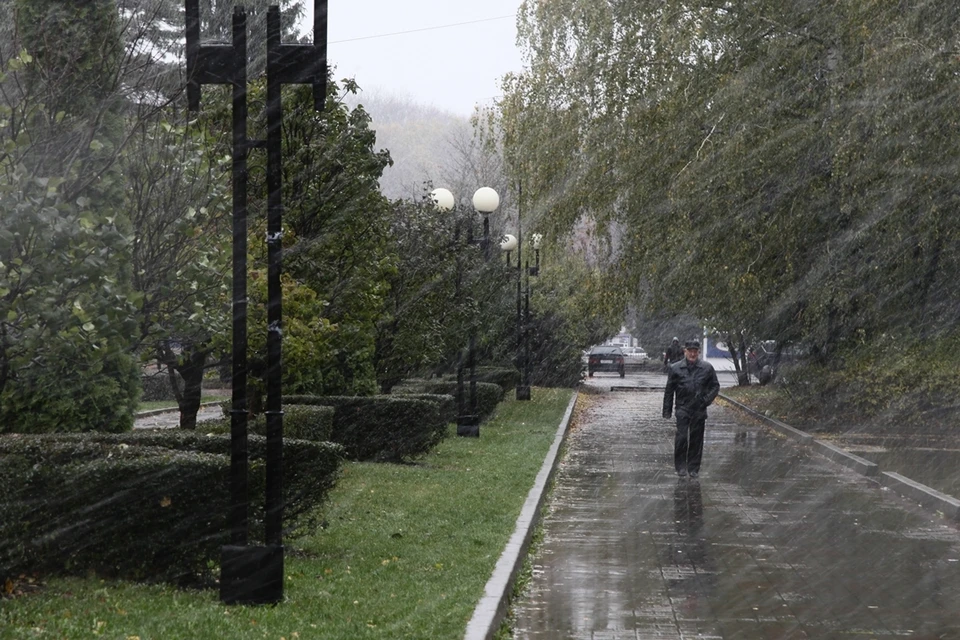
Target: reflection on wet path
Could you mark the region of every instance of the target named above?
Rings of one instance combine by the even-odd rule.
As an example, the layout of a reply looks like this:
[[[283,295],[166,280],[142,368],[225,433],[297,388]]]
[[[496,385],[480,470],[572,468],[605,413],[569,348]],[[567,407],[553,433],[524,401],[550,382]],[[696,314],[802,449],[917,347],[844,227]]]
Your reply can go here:
[[[571,638],[594,640],[664,638],[960,638],[960,533],[956,527],[918,509],[878,485],[756,425],[742,422],[734,412],[714,405],[708,419],[702,473],[698,480],[678,479],[672,468],[673,425],[659,417],[662,395],[654,392],[607,393],[589,398],[568,439],[567,453],[559,468],[530,587],[515,607],[515,637],[536,640]]]

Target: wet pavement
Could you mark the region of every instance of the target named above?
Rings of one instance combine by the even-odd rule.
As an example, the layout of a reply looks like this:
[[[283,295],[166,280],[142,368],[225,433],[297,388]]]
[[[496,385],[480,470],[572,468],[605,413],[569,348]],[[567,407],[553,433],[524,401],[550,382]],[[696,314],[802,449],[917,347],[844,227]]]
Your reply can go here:
[[[661,419],[662,391],[610,391],[611,387],[663,385],[663,376],[643,374],[621,378],[599,374],[586,383],[599,394],[582,396],[556,476],[530,583],[514,606],[514,638],[527,640],[695,638],[707,639],[960,638],[960,530],[957,525],[919,507],[899,495],[724,406],[712,405],[707,423],[703,466],[698,480],[678,479],[672,469],[673,422]]]

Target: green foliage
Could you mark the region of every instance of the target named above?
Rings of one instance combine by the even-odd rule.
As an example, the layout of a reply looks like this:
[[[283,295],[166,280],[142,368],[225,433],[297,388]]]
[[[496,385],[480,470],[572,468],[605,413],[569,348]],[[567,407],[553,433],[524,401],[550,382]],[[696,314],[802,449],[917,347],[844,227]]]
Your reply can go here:
[[[334,411],[333,407],[327,406],[315,406],[303,404],[292,404],[283,407],[283,434],[285,439],[289,438],[321,442],[330,441],[333,429]],[[231,421],[229,416],[217,421],[204,421],[202,431],[208,433],[229,434],[231,430]],[[260,436],[266,436],[267,430],[267,419],[263,413],[250,418],[247,423],[248,433]],[[226,414],[231,403],[226,401],[223,405]]]
[[[0,398],[0,433],[85,432],[89,431],[122,432],[132,428],[136,406],[141,390],[139,382],[139,368],[136,358],[126,353],[114,352],[100,353],[83,343],[76,344],[62,343],[58,347],[44,348],[40,365],[26,366],[6,385]],[[40,357],[38,348],[35,357]]]
[[[36,61],[35,72],[27,74],[32,91],[44,96],[47,107],[54,113],[62,110],[76,114],[96,113],[104,99],[115,99],[113,94],[123,53],[120,35],[119,18],[116,0],[92,0],[81,3],[62,0],[14,0],[18,33],[22,42]]]
[[[802,344],[823,366],[837,367],[849,351],[904,332],[939,340],[960,321],[955,281],[960,268],[960,227],[949,222],[957,198],[947,166],[956,165],[960,139],[956,127],[960,90],[954,80],[959,60],[953,55],[960,8],[944,3],[788,3],[754,0],[723,8],[679,2],[592,3],[587,0],[551,0],[523,6],[519,29],[532,60],[525,73],[508,77],[500,117],[510,163],[524,178],[524,190],[544,211],[550,235],[560,236],[590,223],[616,248],[600,266],[604,280],[620,283],[645,314],[692,315],[724,334]]]
[[[520,373],[514,368],[484,367],[477,367],[476,372],[476,379],[480,382],[485,382],[495,384],[501,387],[505,395],[514,390],[520,381]]]
[[[140,296],[138,321],[141,341],[150,355],[159,355],[160,344],[169,341],[194,344],[208,342],[229,329],[230,307],[231,222],[229,159],[213,134],[215,114],[208,113],[191,123],[185,122],[187,114],[168,107],[141,124],[130,141],[129,151],[118,160],[125,176],[124,207],[130,214],[135,238],[133,283]]]
[[[347,456],[353,459],[389,462],[407,462],[430,451],[447,435],[448,418],[441,399],[427,399],[423,397],[385,396],[360,397],[338,396],[293,396],[284,396],[284,405],[310,404],[334,407],[333,430],[329,439],[344,446]]]
[[[120,204],[121,180],[114,163],[123,131],[114,102],[98,73],[112,68],[117,50],[115,12],[88,34],[82,31],[106,9],[106,2],[84,4],[43,2],[18,4],[18,27],[22,27],[19,53],[0,69],[5,88],[0,109],[0,311],[0,404],[5,430],[122,430],[130,427],[138,390],[137,373],[128,354],[135,331],[134,311],[139,299],[129,286],[132,267],[130,225]]]
[[[376,390],[374,364],[375,323],[381,314],[387,289],[386,274],[393,268],[387,242],[389,207],[377,188],[377,179],[390,162],[388,152],[374,150],[375,132],[369,128],[370,117],[359,107],[349,111],[338,99],[339,85],[329,80],[326,110],[321,115],[314,112],[310,90],[300,86],[285,96],[283,137],[284,155],[284,286],[292,304],[284,307],[284,369],[292,378],[287,380],[290,391],[320,394],[373,394]],[[251,158],[251,211],[262,214],[251,225],[250,253],[257,280],[267,271],[264,218],[266,186],[256,178],[266,174],[257,157]],[[260,281],[252,283],[250,311],[251,367],[255,376],[261,377],[266,359],[266,284]],[[263,82],[251,87],[251,104],[262,104]],[[253,114],[262,127],[263,112]]]
[[[223,542],[228,498],[229,459],[224,456],[174,453],[166,450],[98,446],[87,442],[74,445],[47,441],[51,456],[31,459],[32,470],[20,479],[9,501],[3,505],[4,543],[0,559],[0,574],[7,577],[26,570],[46,573],[83,574],[91,570],[105,576],[178,581],[196,578]],[[9,454],[0,458],[0,465],[6,467]]]
[[[439,412],[442,420],[449,424],[456,422],[457,416],[456,399],[452,396],[445,394],[418,393],[411,391],[405,391],[401,392],[397,391],[395,395],[432,402],[438,405]]]
[[[394,202],[389,235],[394,263],[387,276],[388,288],[383,313],[376,323],[376,344],[375,358],[378,384],[385,394],[402,379],[445,360],[461,346],[469,306],[467,288],[469,278],[466,267],[474,251],[458,239],[465,219],[457,212],[440,212],[430,203]]]
[[[106,576],[163,581],[193,582],[210,578],[209,571],[226,539],[226,516],[229,510],[230,438],[167,431],[114,435],[80,435],[10,436],[0,439],[0,467],[6,472],[18,472],[18,481],[0,508],[0,578],[27,571],[82,575],[90,571]],[[326,497],[338,477],[342,451],[336,444],[285,440],[283,478],[285,524],[293,525]],[[262,494],[265,484],[265,439],[251,435],[249,442],[251,496]],[[262,528],[262,501],[253,500],[253,536]]]
[[[504,399],[505,394],[503,389],[500,385],[489,382],[477,382],[477,414],[482,421],[492,416],[500,402]],[[458,381],[429,381],[423,384],[423,392],[431,394],[444,394],[457,398],[458,392]],[[465,374],[463,399],[465,411],[470,411],[470,382]]]
[[[841,355],[843,366],[827,366],[810,361],[798,366],[791,366],[782,372],[783,378],[760,398],[761,407],[798,426],[827,430],[848,430],[853,428],[883,432],[888,430],[923,433],[943,433],[955,429],[958,411],[951,399],[960,380],[960,363],[957,356],[960,340],[955,332],[939,341],[933,342],[905,334],[897,336],[886,334],[868,344],[846,350]]]
[[[531,375],[530,382],[533,386],[571,388],[582,382],[583,363],[581,359],[583,348],[579,345],[588,340],[580,339],[572,341],[568,338],[569,330],[566,319],[557,312],[548,309],[542,311],[532,319],[528,337],[530,344]]]
[[[167,371],[161,371],[154,373],[141,375],[140,381],[143,390],[140,399],[140,403],[149,402],[175,400],[175,395]]]
[[[45,578],[43,587],[24,597],[5,599],[0,610],[0,628],[29,630],[42,627],[47,634],[63,639],[89,638],[98,621],[105,636],[134,633],[143,638],[227,638],[239,640],[290,637],[292,631],[331,640],[367,640],[389,638],[462,638],[470,615],[516,525],[517,516],[553,442],[558,425],[570,400],[570,391],[536,392],[531,402],[507,401],[479,439],[449,437],[417,465],[348,464],[322,512],[325,524],[297,538],[286,538],[285,589],[290,596],[282,606],[227,610],[211,590],[190,590],[97,578]],[[237,615],[241,610],[255,615]]]

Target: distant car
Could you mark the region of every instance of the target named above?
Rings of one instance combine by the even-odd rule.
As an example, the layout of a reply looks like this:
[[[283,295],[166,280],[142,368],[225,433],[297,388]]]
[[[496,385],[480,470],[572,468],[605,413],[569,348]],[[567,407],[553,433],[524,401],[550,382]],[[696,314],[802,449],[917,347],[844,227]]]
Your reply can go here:
[[[588,358],[588,376],[592,377],[595,372],[617,372],[621,378],[625,377],[625,357],[622,348],[615,346],[608,346],[605,345],[593,347],[590,351]]]
[[[649,359],[648,355],[641,347],[627,347],[623,349],[625,357],[628,361],[643,362]]]

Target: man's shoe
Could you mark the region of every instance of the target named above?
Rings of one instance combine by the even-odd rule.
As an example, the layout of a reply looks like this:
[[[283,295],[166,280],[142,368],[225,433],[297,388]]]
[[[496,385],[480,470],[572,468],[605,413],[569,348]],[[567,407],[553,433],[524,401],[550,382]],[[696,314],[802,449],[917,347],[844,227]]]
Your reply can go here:
[[[690,472],[689,474],[690,478],[697,478],[698,476],[698,472]]]
[[[677,475],[681,477],[685,477],[687,475],[687,471],[683,469],[677,471]]]

